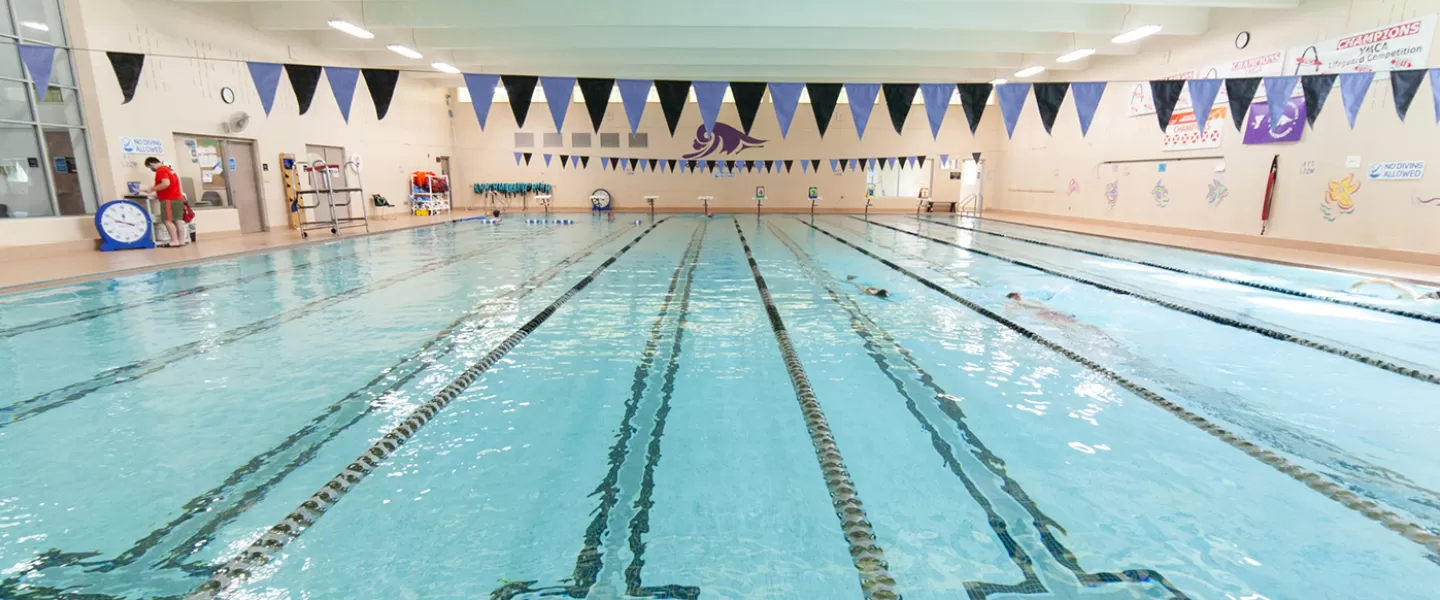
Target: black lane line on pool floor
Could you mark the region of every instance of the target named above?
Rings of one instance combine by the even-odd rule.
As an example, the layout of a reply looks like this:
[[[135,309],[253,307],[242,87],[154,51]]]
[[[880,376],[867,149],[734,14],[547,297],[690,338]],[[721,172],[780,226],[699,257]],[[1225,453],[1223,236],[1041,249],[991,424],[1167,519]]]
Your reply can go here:
[[[641,578],[644,551],[643,534],[648,531],[648,513],[653,504],[650,500],[654,485],[653,474],[660,458],[660,445],[680,363],[680,355],[695,271],[709,222],[702,221],[674,273],[659,312],[650,329],[650,334],[634,373],[630,396],[624,403],[625,408],[616,441],[608,452],[609,470],[591,495],[600,495],[600,502],[584,534],[582,548],[577,556],[569,585],[533,587],[537,580],[508,581],[489,595],[490,600],[510,600],[521,594],[538,594],[544,596],[588,597],[604,566],[604,547],[611,512],[620,502],[619,476],[629,457],[629,445],[638,428],[632,424],[646,399],[653,366],[661,356],[660,345],[666,336],[665,328],[677,290],[680,289],[678,314],[661,390],[662,396],[654,415],[647,455],[635,505],[640,508],[630,525],[629,543],[634,559],[625,570],[626,596],[694,600],[700,597],[701,589],[695,586],[670,585],[646,588]]]
[[[907,382],[897,373],[913,371],[919,385],[933,392],[936,408],[952,420],[960,438],[971,446],[969,454],[1003,483],[1000,489],[1025,511],[1046,552],[1059,564],[1072,573],[1082,586],[1093,587],[1109,583],[1129,583],[1155,582],[1170,592],[1173,600],[1188,600],[1188,596],[1154,569],[1131,569],[1118,572],[1090,573],[1081,567],[1078,559],[1053,532],[1052,528],[1066,534],[1065,528],[1045,513],[1017,481],[1008,474],[1004,460],[995,455],[971,429],[957,403],[892,335],[866,314],[853,297],[836,289],[832,277],[787,235],[771,222],[765,222],[766,227],[791,251],[812,283],[823,288],[829,299],[847,313],[852,331],[861,339],[868,354],[906,402],[906,408],[930,438],[932,446],[950,472],[959,479],[973,500],[986,514],[988,524],[1024,577],[1022,582],[1012,585],[967,580],[964,585],[971,600],[983,600],[994,594],[1041,594],[1049,592],[1036,573],[1033,560],[1010,533],[1008,524],[967,473],[955,448],[940,436],[935,426],[919,409],[919,402],[909,393]],[[905,365],[895,364],[885,349],[902,359]]]
[[[174,363],[210,352],[224,345],[273,329],[278,326],[318,312],[347,300],[361,296],[486,253],[509,244],[511,239],[493,243],[473,251],[430,262],[418,268],[350,289],[232,329],[210,338],[200,339],[165,350],[158,356],[102,371],[89,379],[31,397],[0,408],[0,429],[77,401],[92,393],[113,385],[130,382],[159,371]]]
[[[1023,261],[999,255],[992,252],[964,246],[885,224],[856,218],[862,222],[937,243],[1085,284],[1108,292],[1131,297],[1222,325],[1254,333],[1277,340],[1296,344],[1307,348],[1324,352],[1431,384],[1440,384],[1439,375],[1301,337],[1229,318],[1112,285],[1095,281]]]
[[[816,453],[822,473],[859,577],[866,600],[899,600],[895,581],[888,572],[888,564],[834,439],[820,405],[782,319],[738,221],[731,217],[738,235],[791,381]]]
[[[1435,323],[1440,323],[1440,316],[1381,306],[1362,302],[1330,297],[1266,284],[1187,270],[1176,267],[1094,251],[1071,247],[1010,234],[1006,234],[968,227],[931,219],[919,219],[919,220],[952,228],[1025,242],[1037,245],[1061,249],[1098,257],[1123,261],[1181,274],[1209,279],[1295,297],[1323,301]],[[1079,232],[1066,232],[1085,236]]]
[[[811,228],[867,256],[995,322],[1109,379],[1127,390],[1218,439],[1318,492],[1328,498],[1372,520],[1435,553],[1440,555],[1440,537],[1390,511],[1274,453],[1239,437],[1219,426],[1093,360],[1048,339],[897,264],[856,245],[812,223],[805,223]]]
[[[248,580],[251,568],[268,563],[271,556],[306,531],[361,481],[471,385],[481,375],[541,326],[561,307],[660,225],[667,221],[668,217],[655,222],[519,328],[480,360],[472,364],[429,400],[412,411],[355,460],[299,506],[293,512],[220,568],[188,598],[192,600],[205,600],[214,598],[233,584]]]
[[[617,239],[631,230],[618,230],[538,273],[509,291],[484,302],[459,317],[414,351],[380,373],[363,387],[353,391],[325,408],[321,414],[272,448],[255,456],[233,472],[218,486],[184,503],[179,515],[162,527],[153,531],[113,559],[97,563],[80,563],[89,571],[108,572],[132,563],[159,546],[168,550],[156,565],[163,568],[182,568],[188,572],[209,575],[213,566],[185,564],[185,560],[212,542],[217,532],[267,496],[270,490],[295,471],[311,461],[325,445],[379,409],[371,400],[384,397],[408,384],[456,347],[460,337],[476,331],[480,327],[461,329],[468,323],[484,324],[507,306],[517,303],[576,263],[589,257],[593,252]],[[294,448],[309,435],[323,433],[322,438],[290,454],[291,458],[263,482],[235,497],[227,498],[248,481],[248,477],[275,462],[276,457]],[[166,541],[181,525],[198,516],[204,516],[208,521],[179,541]],[[324,427],[337,416],[346,420],[335,427]],[[340,412],[349,406],[360,410],[357,414],[347,415]],[[429,352],[432,347],[442,345],[436,352]]]

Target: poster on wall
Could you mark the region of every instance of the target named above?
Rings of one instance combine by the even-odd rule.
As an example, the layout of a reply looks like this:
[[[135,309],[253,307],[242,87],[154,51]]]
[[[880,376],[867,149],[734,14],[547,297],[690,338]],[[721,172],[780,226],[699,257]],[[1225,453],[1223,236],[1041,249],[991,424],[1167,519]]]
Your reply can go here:
[[[1306,104],[1303,96],[1290,98],[1287,102],[1285,110],[1279,121],[1272,126],[1268,108],[1268,101],[1252,103],[1248,116],[1243,141],[1246,145],[1297,142],[1301,140],[1306,122]]]
[[[1405,161],[1397,162],[1371,163],[1368,170],[1368,178],[1372,180],[1417,180],[1424,179],[1425,161]]]
[[[1278,51],[1266,54],[1227,62],[1174,74],[1162,79],[1192,79],[1258,77],[1280,75],[1284,67],[1283,52]],[[1132,86],[1127,115],[1132,117],[1153,114],[1155,110],[1148,82],[1141,82]],[[1177,103],[1176,110],[1191,108],[1191,100],[1188,93],[1183,93]],[[1228,94],[1222,85],[1215,103],[1219,105],[1228,103]],[[1256,97],[1263,98],[1262,89]]]
[[[1224,128],[1229,124],[1228,107],[1220,106],[1212,109],[1204,131],[1200,132],[1193,110],[1175,111],[1160,146],[1162,151],[1180,151],[1217,148],[1222,145]]]
[[[1322,73],[1377,72],[1377,77],[1386,78],[1390,70],[1421,68],[1427,66],[1434,36],[1436,16],[1432,14],[1373,29],[1351,33],[1340,38],[1292,48],[1289,52],[1284,73],[1291,75],[1305,75]]]

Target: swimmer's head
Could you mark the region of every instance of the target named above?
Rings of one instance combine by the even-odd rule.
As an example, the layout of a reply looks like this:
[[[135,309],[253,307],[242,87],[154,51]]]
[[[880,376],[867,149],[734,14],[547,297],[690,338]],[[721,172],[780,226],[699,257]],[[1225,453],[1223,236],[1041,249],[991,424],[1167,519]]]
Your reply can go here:
[[[492,211],[492,216],[496,218],[500,218],[501,212],[497,209]]]
[[[889,292],[884,289],[880,289],[874,293],[876,296],[882,298],[889,298]]]
[[[1011,292],[1006,295],[1006,298],[1012,300],[1021,300],[1022,298],[1021,294],[1017,292]]]
[[[846,281],[852,281],[856,279],[856,276],[852,275],[848,275],[846,278]]]

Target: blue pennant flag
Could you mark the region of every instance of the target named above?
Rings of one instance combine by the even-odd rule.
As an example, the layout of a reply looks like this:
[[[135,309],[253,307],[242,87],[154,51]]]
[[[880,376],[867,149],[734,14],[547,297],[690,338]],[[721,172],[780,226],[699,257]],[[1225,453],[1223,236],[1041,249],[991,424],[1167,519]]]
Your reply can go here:
[[[949,163],[949,154],[940,154],[940,164],[943,166]]]
[[[617,81],[624,109],[633,134],[638,131],[652,84],[652,80],[637,80],[621,79]]]
[[[924,102],[930,127],[932,131],[932,139],[938,139],[938,132],[946,115],[949,104],[957,89],[955,84],[947,83],[940,84],[934,83],[920,84],[920,93]]]
[[[1357,116],[1374,78],[1375,72],[1364,72],[1344,73],[1340,74],[1340,83],[1344,108],[1351,128],[1355,127]]]
[[[1223,81],[1222,79],[1195,79],[1187,82],[1198,130],[1203,134],[1213,105]]]
[[[895,169],[898,161],[898,157],[890,157],[888,160],[888,165],[891,170]]]
[[[1431,84],[1433,101],[1436,118],[1436,122],[1440,124],[1440,68],[1433,68],[1429,70],[1429,79]]]
[[[853,158],[848,160],[849,169],[853,171],[858,167],[858,160]]]
[[[843,84],[845,89],[853,119],[857,130],[858,137],[863,140],[863,136],[874,107],[881,85],[873,83],[860,83],[858,84]]]
[[[37,97],[42,99],[48,93],[49,83],[53,70],[55,47],[47,45],[37,45],[18,43],[18,48],[22,61],[29,72],[36,89]]]
[[[832,172],[835,172],[839,170],[839,159],[830,159],[831,166],[832,168]]]
[[[575,77],[540,77],[540,84],[542,88],[554,122],[557,132],[562,131],[565,117],[572,100],[573,92],[576,81]]]
[[[1299,81],[1299,76],[1285,76],[1281,77],[1264,77],[1263,82],[1267,98],[1267,105],[1270,121],[1270,131],[1274,132],[1284,116],[1290,99]]]
[[[808,173],[809,163],[809,161],[804,160],[800,161],[800,162],[802,166],[802,173]]]
[[[348,123],[354,95],[360,73],[359,69],[355,68],[325,66],[324,72],[336,101],[344,119]]]
[[[247,64],[265,112],[268,118],[272,110],[283,68],[282,64],[270,63],[251,62]]]
[[[610,161],[608,157],[602,157],[601,163],[602,165],[602,171],[608,169],[610,165]]]
[[[514,152],[514,156],[517,167],[520,163],[522,158],[522,153],[517,151],[518,152]]]
[[[906,159],[910,168],[914,168],[917,166],[918,158],[917,156],[910,156]]]
[[[1008,83],[996,86],[996,90],[999,100],[1008,136],[1013,138],[1013,134],[1019,118],[1031,90],[1031,83]]]
[[[473,108],[482,131],[484,130],[493,101],[497,85],[499,81],[499,75],[479,74],[465,74],[464,79],[471,98]]]
[[[713,133],[715,125],[725,92],[728,88],[728,82],[720,81],[695,81],[693,84],[703,123],[707,133]]]
[[[772,102],[783,139],[787,136],[797,108],[800,97],[804,87],[804,83],[769,83],[768,86]]]
[[[1106,82],[1071,82],[1071,90],[1082,131],[1082,137],[1088,136],[1088,130],[1093,122],[1094,117],[1107,85]]]
[[[546,165],[548,168],[551,164],[552,155],[550,154],[543,154],[543,157]]]

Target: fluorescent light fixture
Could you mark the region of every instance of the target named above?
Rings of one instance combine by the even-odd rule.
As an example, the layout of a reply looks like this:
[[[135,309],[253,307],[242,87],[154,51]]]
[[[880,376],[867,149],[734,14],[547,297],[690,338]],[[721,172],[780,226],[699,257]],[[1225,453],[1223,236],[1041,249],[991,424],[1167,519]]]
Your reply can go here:
[[[1125,44],[1137,41],[1155,34],[1162,30],[1162,26],[1156,25],[1145,25],[1112,38],[1112,42],[1118,44]]]
[[[27,28],[38,31],[46,32],[50,31],[50,27],[47,24],[33,21],[21,21],[20,25]]]
[[[1043,66],[1036,65],[1024,69],[1015,73],[1015,77],[1024,78],[1029,77],[1041,73],[1047,69]]]
[[[990,83],[993,85],[1002,85],[1008,83],[1008,80],[1003,78],[997,78]]]
[[[333,28],[359,38],[366,39],[372,39],[375,37],[373,33],[361,27],[342,20],[331,20],[327,23]]]
[[[1090,56],[1095,54],[1096,50],[1087,48],[1085,49],[1078,49],[1063,55],[1055,59],[1059,63],[1070,63]]]
[[[461,73],[460,69],[443,62],[434,62],[431,66],[435,69],[442,72],[450,74],[457,74]]]
[[[403,45],[397,44],[393,44],[386,47],[391,51],[411,59],[420,59],[423,55],[415,50]]]

